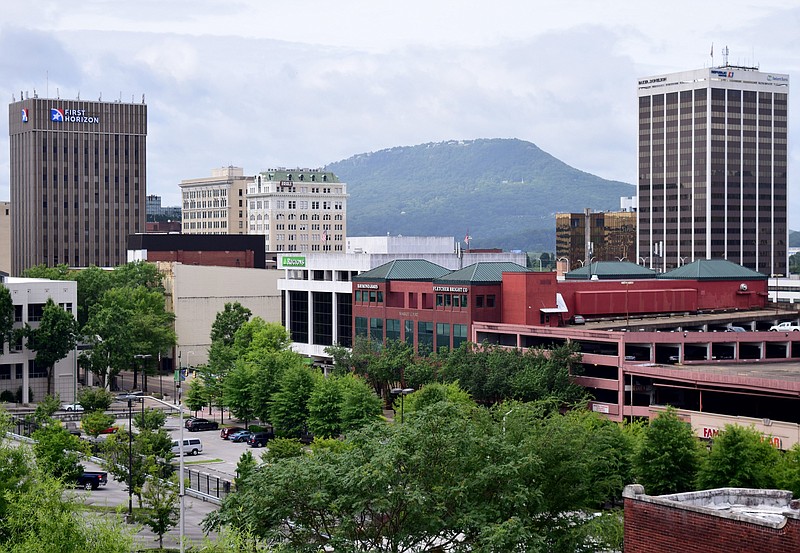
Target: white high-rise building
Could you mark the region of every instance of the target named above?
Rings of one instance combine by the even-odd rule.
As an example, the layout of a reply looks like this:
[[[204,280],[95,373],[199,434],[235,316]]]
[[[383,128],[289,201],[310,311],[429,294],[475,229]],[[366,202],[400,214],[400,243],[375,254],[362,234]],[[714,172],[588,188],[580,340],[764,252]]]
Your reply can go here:
[[[789,75],[765,72],[751,67],[730,66],[727,62],[722,66],[642,78],[638,82],[639,130],[638,139],[638,262],[662,272],[699,259],[723,258],[768,275],[787,273],[787,116]]]
[[[341,182],[332,172],[326,172],[321,169],[291,169],[279,168],[261,172],[247,188],[248,234],[265,234],[266,252],[344,252],[346,240],[346,209],[347,201],[346,184]]]

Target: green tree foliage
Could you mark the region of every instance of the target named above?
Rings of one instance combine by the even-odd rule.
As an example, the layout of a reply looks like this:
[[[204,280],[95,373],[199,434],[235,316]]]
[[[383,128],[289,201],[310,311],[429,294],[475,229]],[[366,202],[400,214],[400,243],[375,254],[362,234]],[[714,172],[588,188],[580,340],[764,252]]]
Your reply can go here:
[[[49,267],[45,264],[41,264],[27,269],[23,271],[23,276],[27,278],[37,278],[53,280],[70,280],[71,278],[72,272],[66,264],[59,264],[53,267]]]
[[[28,348],[36,352],[36,364],[47,371],[47,393],[50,394],[52,389],[53,368],[56,363],[67,356],[75,347],[78,329],[76,319],[68,312],[52,301],[49,297],[43,309],[42,317],[37,328],[28,327],[26,331],[29,339]]]
[[[104,385],[108,377],[113,377],[123,369],[133,369],[136,381],[137,361],[135,355],[150,355],[155,359],[160,352],[166,351],[174,345],[176,339],[173,325],[174,314],[166,310],[163,292],[149,289],[143,285],[135,288],[112,288],[104,293],[100,302],[91,307],[84,333],[93,345],[89,353],[91,370],[96,372]]]
[[[234,342],[234,337],[236,333],[242,325],[249,321],[252,314],[250,309],[243,307],[239,302],[225,303],[224,311],[217,313],[214,323],[212,323],[211,335],[210,335],[212,342],[220,342],[227,346],[232,346]]]
[[[121,482],[129,483],[129,460],[132,461],[130,473],[133,483],[132,490],[142,504],[142,490],[148,476],[158,466],[162,471],[160,476],[167,477],[171,472],[171,468],[165,465],[160,465],[159,461],[169,461],[173,456],[171,451],[172,439],[163,428],[156,431],[142,431],[134,436],[131,444],[132,454],[129,459],[129,434],[121,432],[109,435],[102,446],[105,454],[103,467]]]
[[[445,401],[455,403],[467,407],[476,405],[467,392],[460,388],[457,382],[446,384],[435,383],[424,386],[421,389],[402,398],[398,395],[395,399],[393,405],[393,409],[397,414],[402,409],[406,415],[412,415],[416,412],[426,408],[441,401]]]
[[[149,430],[150,431],[156,431],[164,426],[166,422],[166,415],[162,410],[153,408],[145,408],[143,412],[139,410],[133,417],[133,423],[139,431]]]
[[[72,273],[72,278],[77,282],[78,322],[82,329],[88,321],[91,307],[99,302],[106,291],[113,287],[113,279],[112,272],[102,269],[96,266],[92,266]]]
[[[800,253],[796,253],[789,257],[789,270],[790,274],[796,274],[800,273]]]
[[[669,408],[654,419],[643,430],[641,443],[635,454],[634,460],[637,479],[644,487],[646,492],[651,495],[658,495],[688,491],[694,488],[701,460],[698,440],[694,435],[690,425],[679,418],[674,408]]]
[[[342,377],[332,376],[318,380],[308,400],[308,429],[317,437],[327,438],[338,436],[342,431],[342,407],[344,396]]]
[[[96,438],[99,435],[114,424],[115,420],[114,416],[107,414],[103,411],[97,410],[89,411],[82,415],[81,420],[81,424],[84,431],[91,436]]]
[[[374,424],[351,434],[339,448],[316,447],[313,454],[273,460],[250,473],[236,493],[229,495],[211,522],[255,535],[262,544],[279,543],[291,551],[316,551],[327,545],[336,550],[390,552],[439,548],[478,551],[596,551],[607,545],[600,530],[580,510],[594,508],[606,498],[609,489],[621,487],[622,477],[591,470],[598,456],[613,454],[612,439],[593,440],[596,430],[607,431],[592,413],[562,416],[550,405],[514,404],[512,416],[484,409],[441,401],[419,411],[403,425]]]
[[[306,366],[301,365],[288,368],[282,375],[278,391],[273,394],[270,405],[270,419],[275,429],[276,436],[287,438],[298,437],[305,428],[309,413],[308,402],[315,385],[315,380],[322,377],[316,372]]]
[[[163,550],[163,536],[178,523],[179,509],[178,505],[179,495],[178,475],[174,473],[167,479],[160,478],[160,473],[157,469],[151,468],[143,486],[141,497],[144,510],[139,518],[157,537],[159,548]]]
[[[262,457],[266,463],[273,463],[283,459],[294,458],[305,454],[303,445],[297,438],[277,438],[271,442],[269,447]]]
[[[125,288],[134,289],[139,287],[143,287],[149,290],[158,292],[163,295],[165,290],[163,286],[163,276],[158,270],[156,264],[143,261],[132,262],[116,267],[112,273],[112,288]]]
[[[709,454],[698,475],[698,483],[702,489],[722,487],[764,488],[775,488],[777,469],[780,459],[780,454],[755,428],[728,424],[714,440]]]
[[[251,420],[256,419],[254,407],[255,403],[253,395],[256,369],[252,364],[241,360],[235,364],[233,370],[227,374],[224,384],[224,396],[226,405],[234,417],[244,422],[246,427]]]
[[[34,415],[35,420],[40,424],[44,425],[52,423],[52,415],[61,408],[61,403],[58,394],[54,396],[48,395],[44,396],[40,402],[37,405]]]
[[[342,378],[343,394],[343,399],[340,411],[342,423],[342,432],[349,432],[375,422],[383,416],[383,403],[368,383],[362,378],[355,375],[348,375]]]
[[[779,464],[776,476],[777,486],[781,489],[792,490],[794,497],[800,497],[800,444],[795,444],[791,449],[785,452]]]
[[[89,412],[94,411],[104,411],[110,408],[111,404],[113,403],[114,397],[109,391],[103,388],[84,388],[79,390],[77,395],[78,401],[84,409],[84,410]]]
[[[30,486],[7,494],[8,515],[0,520],[0,534],[5,538],[1,544],[3,552],[11,553],[129,553],[133,546],[133,533],[131,528],[123,524],[119,516],[100,516],[86,513],[75,497],[63,494],[64,488],[60,482],[37,471],[36,466],[26,465],[26,469],[31,473]]]
[[[5,285],[0,285],[0,347],[5,343],[11,343],[13,336],[13,328],[15,315],[13,303],[9,289]]]
[[[5,532],[7,527],[4,523],[10,515],[9,510],[14,501],[15,495],[23,495],[29,492],[36,484],[33,472],[34,460],[29,449],[25,447],[12,447],[3,443],[0,447],[0,545],[10,538]],[[2,432],[6,432],[3,427]]]
[[[189,382],[186,395],[184,401],[189,410],[196,412],[202,409],[207,403],[207,399],[204,382],[198,378],[194,378]]]
[[[32,437],[36,442],[33,447],[38,466],[47,474],[66,483],[74,483],[83,471],[79,453],[85,449],[80,439],[70,433],[58,424],[49,424],[33,432]]]

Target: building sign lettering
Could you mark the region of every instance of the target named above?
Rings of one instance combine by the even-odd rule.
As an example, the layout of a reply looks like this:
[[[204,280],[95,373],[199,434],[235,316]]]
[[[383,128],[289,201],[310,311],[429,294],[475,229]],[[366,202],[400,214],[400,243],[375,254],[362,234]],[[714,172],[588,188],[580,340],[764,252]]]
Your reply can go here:
[[[666,81],[666,77],[658,77],[654,78],[648,79],[638,81],[639,85],[643,85],[657,83]]]
[[[380,285],[376,284],[368,284],[358,283],[357,285],[356,283],[356,288],[361,289],[378,289]]]
[[[305,257],[299,256],[283,256],[281,262],[284,267],[306,267],[305,261]]]
[[[734,76],[734,72],[732,71],[718,70],[713,70],[712,69],[711,74],[720,77],[727,78],[731,78]]]
[[[405,317],[413,318],[417,318],[419,317],[419,313],[415,311],[400,311],[398,316]]]
[[[60,123],[63,122],[89,123],[94,124],[99,124],[99,118],[94,116],[86,116],[86,110],[69,109],[59,108],[51,108],[51,121]]]
[[[449,292],[462,293],[466,293],[470,290],[466,287],[461,287],[439,286],[434,286],[433,289],[434,292]]]

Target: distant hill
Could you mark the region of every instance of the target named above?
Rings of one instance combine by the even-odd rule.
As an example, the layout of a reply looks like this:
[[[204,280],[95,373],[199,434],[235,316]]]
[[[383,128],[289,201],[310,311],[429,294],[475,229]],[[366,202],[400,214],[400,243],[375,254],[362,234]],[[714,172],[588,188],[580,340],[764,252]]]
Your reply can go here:
[[[467,141],[452,141],[394,148],[355,156],[325,166],[348,185],[348,235],[450,235],[462,240],[469,231],[472,248],[497,247],[530,251],[555,251],[555,212],[581,212],[586,206],[595,211],[619,209],[619,197],[634,195],[634,186],[622,182],[605,180],[569,166],[529,142],[515,139],[478,139]]]

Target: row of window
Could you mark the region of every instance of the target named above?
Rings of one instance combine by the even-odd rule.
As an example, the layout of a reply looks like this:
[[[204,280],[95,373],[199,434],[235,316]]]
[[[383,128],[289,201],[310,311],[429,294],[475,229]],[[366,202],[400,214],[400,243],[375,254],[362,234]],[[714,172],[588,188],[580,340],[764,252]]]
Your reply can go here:
[[[416,342],[418,354],[424,355],[443,349],[458,349],[467,339],[467,324],[436,323],[429,321],[417,321],[407,320],[355,317],[355,336],[367,337],[373,341],[382,342],[392,340],[402,340],[413,347]]]
[[[384,300],[383,297],[383,291],[377,290],[364,291],[360,290],[355,290],[355,303],[369,303],[382,304]]]
[[[12,368],[14,372],[14,378],[17,380],[23,380],[23,363],[17,363],[15,364],[0,364],[0,380],[12,380]],[[46,368],[42,367],[37,367],[34,360],[28,360],[28,374],[29,378],[47,378],[47,373]]]

